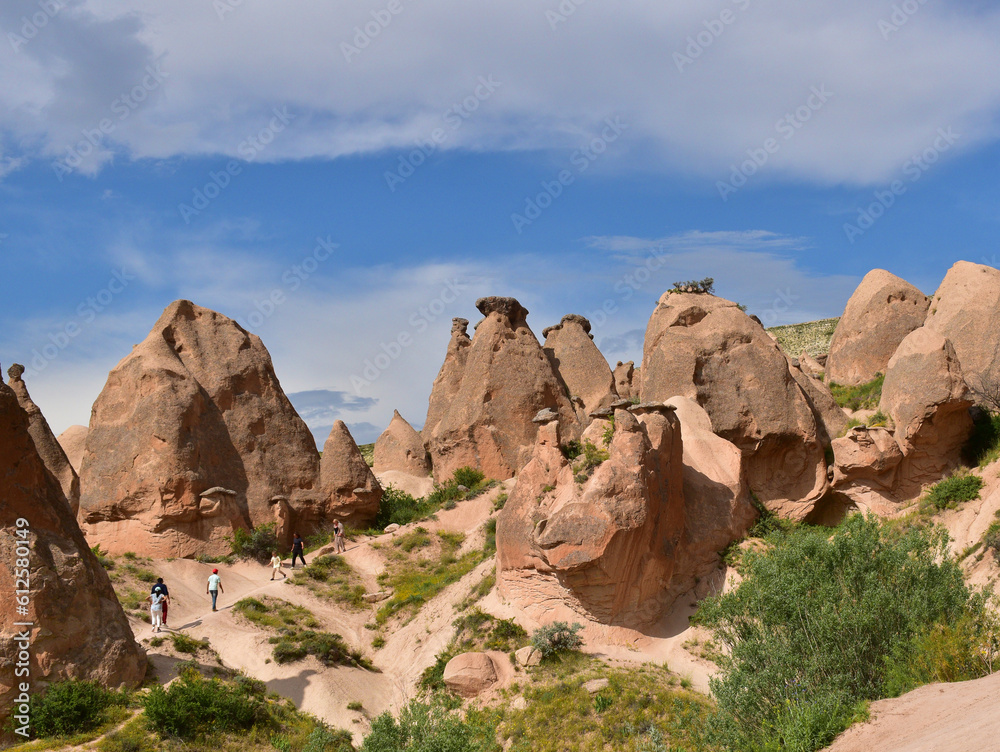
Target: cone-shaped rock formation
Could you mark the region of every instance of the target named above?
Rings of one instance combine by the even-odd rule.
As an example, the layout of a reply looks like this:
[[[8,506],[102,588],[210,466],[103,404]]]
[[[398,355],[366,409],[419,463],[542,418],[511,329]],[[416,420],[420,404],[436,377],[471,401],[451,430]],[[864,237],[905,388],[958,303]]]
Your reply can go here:
[[[320,469],[320,488],[322,492],[323,508],[318,510],[316,521],[337,519],[353,527],[366,527],[377,515],[383,490],[362,455],[343,420],[336,420],[324,445]]]
[[[374,447],[374,472],[379,473],[390,471],[398,471],[421,477],[430,475],[430,462],[420,434],[396,410],[388,427],[378,438]]]
[[[590,322],[585,317],[574,314],[564,315],[560,323],[543,331],[544,342],[543,349],[553,368],[565,384],[572,397],[579,397],[582,401],[583,416],[609,405],[616,399],[614,377],[607,362],[593,341]]]

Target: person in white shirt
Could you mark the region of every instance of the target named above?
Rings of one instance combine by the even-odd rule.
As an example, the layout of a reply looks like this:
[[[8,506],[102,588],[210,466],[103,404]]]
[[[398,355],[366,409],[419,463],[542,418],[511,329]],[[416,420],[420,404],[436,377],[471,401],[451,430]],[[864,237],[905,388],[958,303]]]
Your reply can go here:
[[[161,629],[164,607],[168,600],[168,596],[160,592],[153,592],[147,597],[146,602],[150,604],[150,610],[152,629],[153,632],[160,632]]]
[[[272,571],[271,581],[275,580],[275,575],[279,573],[282,575],[282,578],[286,578],[286,574],[281,570],[281,558],[278,552],[274,551],[271,559]]]
[[[218,569],[213,569],[213,573],[209,576],[206,589],[206,593],[210,595],[212,600],[212,612],[216,611],[217,599],[219,592],[224,592],[221,582],[221,579],[218,574]]]

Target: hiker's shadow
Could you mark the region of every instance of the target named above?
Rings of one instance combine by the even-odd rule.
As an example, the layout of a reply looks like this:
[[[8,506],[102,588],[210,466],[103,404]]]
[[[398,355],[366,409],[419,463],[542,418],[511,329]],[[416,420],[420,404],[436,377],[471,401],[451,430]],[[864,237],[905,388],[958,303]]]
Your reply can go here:
[[[304,698],[305,689],[309,684],[309,677],[321,673],[313,669],[307,669],[292,677],[281,679],[273,680],[266,682],[268,689],[275,692],[284,697],[291,699],[300,708]]]

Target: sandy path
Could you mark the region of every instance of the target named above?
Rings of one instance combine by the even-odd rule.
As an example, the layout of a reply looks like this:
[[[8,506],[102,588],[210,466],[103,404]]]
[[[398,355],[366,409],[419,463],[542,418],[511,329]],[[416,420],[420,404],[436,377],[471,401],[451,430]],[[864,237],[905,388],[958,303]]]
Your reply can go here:
[[[996,706],[1000,695],[1000,672],[969,682],[927,685],[897,698],[877,701],[871,705],[872,720],[855,726],[844,733],[828,748],[828,752],[993,752],[1000,749],[1000,709]]]

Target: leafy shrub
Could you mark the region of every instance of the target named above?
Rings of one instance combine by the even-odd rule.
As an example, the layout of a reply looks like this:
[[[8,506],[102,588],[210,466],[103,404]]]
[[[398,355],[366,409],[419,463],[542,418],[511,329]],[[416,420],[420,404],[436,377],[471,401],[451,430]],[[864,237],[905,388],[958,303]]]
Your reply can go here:
[[[703,621],[716,629],[716,636],[729,650],[720,659],[720,673],[710,681],[717,702],[716,731],[725,749],[817,749],[864,712],[864,702],[886,695],[888,657],[904,662],[913,656],[912,639],[939,623],[951,623],[975,610],[975,603],[963,581],[961,570],[948,554],[948,536],[945,530],[927,527],[901,530],[855,514],[834,531],[800,526],[770,540],[772,547],[743,554],[743,581],[734,591],[705,600],[699,613]]]
[[[99,543],[98,545],[92,547],[91,551],[104,569],[109,571],[114,569],[115,565],[114,561],[109,556],[107,552],[103,550]]]
[[[417,519],[421,519],[432,512],[433,508],[424,501],[416,499],[411,495],[389,484],[385,489],[381,499],[378,513],[372,525],[373,529],[382,530],[390,524],[404,525]]]
[[[263,682],[249,680],[226,683],[216,679],[207,680],[195,672],[185,672],[166,689],[161,686],[154,686],[144,700],[145,714],[151,726],[163,736],[174,736],[189,740],[209,732],[248,729],[268,719]]]
[[[714,279],[710,277],[706,277],[701,280],[691,280],[674,282],[672,287],[669,292],[677,293],[681,292],[685,292],[703,294],[712,294],[714,291]]]
[[[571,462],[579,457],[582,453],[583,449],[580,442],[574,439],[561,446],[560,448],[564,456]]]
[[[604,449],[600,449],[589,441],[585,441],[583,447],[582,458],[579,458],[573,466],[575,477],[579,482],[585,481],[594,469],[609,458],[609,452]],[[584,476],[582,481],[575,476]]]
[[[829,385],[832,395],[839,406],[855,411],[863,409],[877,409],[880,401],[885,375],[880,373],[872,381],[856,386],[841,385],[831,381]]]
[[[493,507],[493,511],[498,511],[503,508],[505,504],[509,497],[508,493],[504,492],[498,494],[494,502]]]
[[[868,418],[867,425],[870,427],[887,427],[889,419],[879,408],[873,415]]]
[[[354,752],[351,734],[343,730],[332,730],[322,726],[317,726],[313,730],[302,748],[302,752]]]
[[[483,524],[485,537],[484,542],[483,549],[485,556],[492,556],[496,551],[497,546],[496,542],[497,518],[490,518]]]
[[[227,536],[233,555],[240,559],[254,560],[263,564],[268,563],[274,551],[279,548],[275,523],[267,523],[249,531],[242,529],[235,530],[232,536]]]
[[[922,503],[922,507],[937,510],[956,507],[959,503],[970,501],[979,498],[979,492],[983,485],[983,480],[980,476],[956,474],[943,480],[931,487]]]
[[[208,649],[209,643],[207,640],[201,641],[190,637],[182,633],[171,633],[170,638],[176,651],[193,655],[198,653],[202,649]]]
[[[493,726],[484,722],[474,723],[451,713],[442,705],[424,703],[414,700],[401,711],[398,721],[387,712],[379,716],[373,721],[371,731],[362,744],[361,752],[492,752],[497,749]]]
[[[276,662],[282,664],[303,659],[308,655],[315,655],[324,665],[331,666],[338,665],[355,666],[374,671],[374,667],[362,653],[349,647],[339,634],[307,630],[279,637],[273,637],[268,640],[274,645],[273,655]]]
[[[127,704],[127,697],[122,693],[106,689],[96,682],[69,680],[51,684],[43,695],[33,698],[31,712],[31,724],[33,733],[39,737],[62,736],[92,730],[101,724],[103,711],[112,706]]]
[[[463,467],[455,470],[453,475],[453,479],[456,485],[462,485],[469,489],[473,489],[485,479],[485,475],[480,471],[470,467]]]
[[[583,645],[583,640],[578,634],[583,628],[581,624],[577,623],[570,625],[564,622],[557,621],[547,626],[541,627],[534,632],[531,637],[531,645],[539,650],[543,659],[563,652],[577,650]]]
[[[997,562],[1000,563],[1000,520],[992,523],[986,530],[982,541],[983,545],[987,550],[991,550]]]

